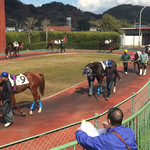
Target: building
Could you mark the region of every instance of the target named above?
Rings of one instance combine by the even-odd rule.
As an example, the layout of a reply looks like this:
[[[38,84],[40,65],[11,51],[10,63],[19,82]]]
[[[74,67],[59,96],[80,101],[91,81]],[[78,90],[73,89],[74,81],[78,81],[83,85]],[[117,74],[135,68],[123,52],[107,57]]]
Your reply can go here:
[[[141,30],[141,35],[139,36],[139,27],[134,27],[136,28],[124,28],[120,29],[124,32],[123,33],[121,36],[121,46],[132,46],[130,47],[144,46],[150,44],[150,27],[142,27],[140,28]]]

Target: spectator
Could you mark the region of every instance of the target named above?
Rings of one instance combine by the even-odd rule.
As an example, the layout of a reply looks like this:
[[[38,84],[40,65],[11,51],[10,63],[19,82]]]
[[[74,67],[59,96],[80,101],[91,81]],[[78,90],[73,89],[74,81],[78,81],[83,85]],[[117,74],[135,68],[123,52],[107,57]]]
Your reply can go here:
[[[8,73],[6,72],[2,72],[1,76],[0,77],[2,77],[2,82],[0,84],[2,84],[2,105],[1,110],[2,116],[2,120],[5,124],[5,128],[6,127],[10,126],[13,122],[13,116],[11,103],[12,95],[12,89],[11,84],[8,78]]]
[[[117,70],[115,67],[112,67],[112,61],[108,61],[108,67],[106,69],[106,74],[107,88],[108,94],[107,92],[106,100],[108,100],[111,94],[111,90],[112,86],[113,83],[116,78],[116,75],[118,77],[121,82],[121,79]]]
[[[105,133],[103,133],[98,136],[92,137],[88,136],[85,132],[82,131],[80,127],[77,129],[76,134],[76,138],[79,144],[84,148],[88,150],[128,150],[137,150],[137,144],[136,146],[135,136],[133,130],[127,127],[122,126],[123,114],[123,113],[118,107],[109,109],[107,117],[107,122],[102,123],[103,126],[107,132]]]
[[[126,53],[129,51],[126,49],[125,48],[124,53],[121,57],[119,62],[122,61],[123,61],[124,73],[127,74],[128,68],[128,62],[130,59],[130,55]]]
[[[143,49],[142,52],[142,54],[140,56],[140,67],[139,65],[140,69],[140,74],[139,74],[141,77],[142,73],[142,68],[144,68],[144,72],[143,75],[146,75],[146,70],[148,59],[148,54],[144,52],[147,50]]]

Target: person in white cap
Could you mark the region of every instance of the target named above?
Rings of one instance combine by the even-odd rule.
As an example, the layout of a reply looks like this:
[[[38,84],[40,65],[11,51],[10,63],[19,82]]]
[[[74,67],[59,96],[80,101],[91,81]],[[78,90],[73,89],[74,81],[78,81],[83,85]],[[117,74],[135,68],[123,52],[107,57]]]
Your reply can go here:
[[[149,57],[148,59],[148,54],[144,52],[147,50],[143,49],[142,52],[142,54],[140,56],[140,71],[139,75],[141,76],[142,75],[142,71],[143,67],[144,69],[143,75],[146,75],[146,70],[147,64]]]

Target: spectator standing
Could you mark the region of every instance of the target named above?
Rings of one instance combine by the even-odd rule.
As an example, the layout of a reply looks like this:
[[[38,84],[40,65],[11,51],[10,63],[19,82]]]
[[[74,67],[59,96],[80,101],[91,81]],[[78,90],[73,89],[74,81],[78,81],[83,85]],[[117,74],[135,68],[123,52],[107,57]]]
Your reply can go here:
[[[147,63],[149,58],[148,59],[148,54],[144,52],[147,50],[143,49],[142,52],[142,54],[140,56],[140,75],[139,73],[140,77],[142,74],[142,70],[144,67],[144,71],[143,75],[147,75],[146,74]]]
[[[128,50],[126,48],[124,51],[124,54],[121,56],[120,61],[123,61],[124,73],[127,74],[128,68],[128,63],[130,59],[131,58],[129,54],[127,54]]]
[[[6,72],[2,72],[2,75],[1,73],[0,77],[2,77],[2,83],[1,81],[2,87],[2,105],[1,110],[2,116],[2,120],[5,124],[5,128],[6,127],[10,126],[13,122],[13,116],[11,103],[12,95],[12,87],[10,82],[8,78],[8,73]]]
[[[122,124],[123,116],[123,112],[118,108],[117,107],[109,109],[107,116],[107,122],[102,123],[102,124],[106,131],[106,133],[103,133],[98,136],[92,137],[88,136],[85,132],[82,131],[80,127],[77,129],[76,134],[76,138],[79,144],[84,148],[88,150],[128,150],[137,150],[137,145],[135,139],[135,135],[132,129],[125,127],[120,124]]]

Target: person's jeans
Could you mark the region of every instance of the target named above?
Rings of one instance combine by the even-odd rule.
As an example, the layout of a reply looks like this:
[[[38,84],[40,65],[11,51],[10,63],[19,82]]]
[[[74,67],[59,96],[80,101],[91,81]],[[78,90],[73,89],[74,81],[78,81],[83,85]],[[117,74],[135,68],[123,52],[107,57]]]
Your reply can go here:
[[[107,96],[110,97],[111,92],[111,88],[114,80],[107,80],[107,92],[108,90]]]

